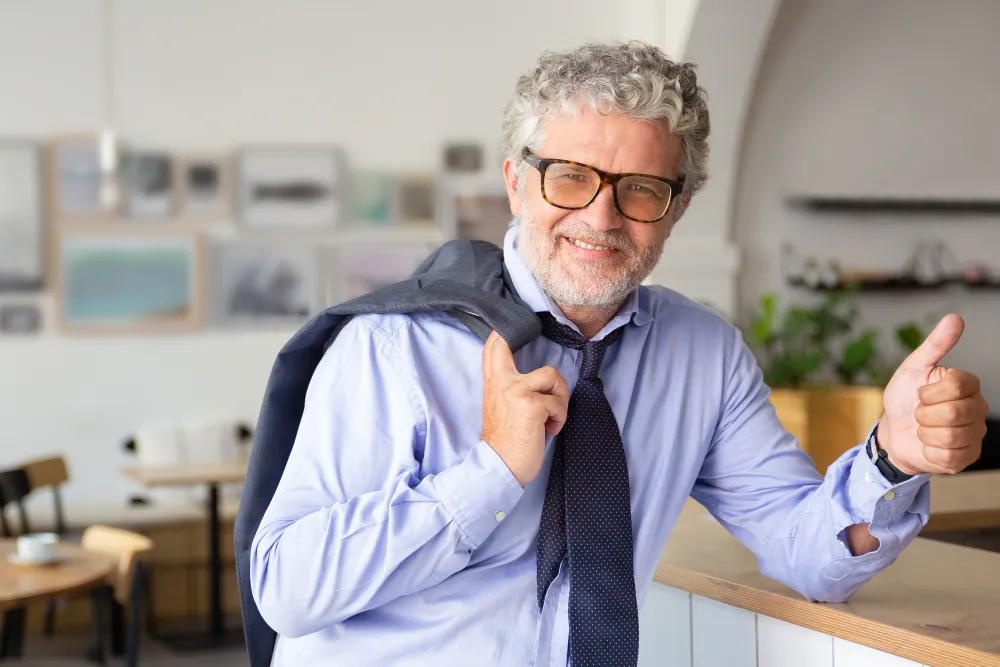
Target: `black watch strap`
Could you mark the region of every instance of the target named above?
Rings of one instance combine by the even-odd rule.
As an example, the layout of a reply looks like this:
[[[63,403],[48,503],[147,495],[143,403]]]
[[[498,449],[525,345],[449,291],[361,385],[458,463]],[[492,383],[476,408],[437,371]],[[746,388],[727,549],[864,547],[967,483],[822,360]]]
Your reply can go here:
[[[872,431],[869,441],[868,453],[873,463],[880,471],[887,481],[893,484],[898,484],[908,480],[915,476],[903,472],[897,468],[889,461],[887,452],[879,446],[877,438],[877,428]]]

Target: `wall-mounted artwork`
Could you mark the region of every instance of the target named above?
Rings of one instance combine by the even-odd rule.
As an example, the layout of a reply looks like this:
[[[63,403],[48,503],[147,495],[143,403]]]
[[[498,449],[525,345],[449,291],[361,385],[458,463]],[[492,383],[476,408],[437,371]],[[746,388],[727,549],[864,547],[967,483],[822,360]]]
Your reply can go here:
[[[9,304],[0,306],[0,332],[7,334],[37,334],[41,329],[42,318],[40,308],[34,304]]]
[[[125,214],[131,218],[163,218],[171,216],[175,210],[176,193],[174,179],[174,170],[172,157],[168,153],[137,150],[129,150],[123,154],[121,166]]]
[[[317,247],[305,244],[286,244],[258,241],[229,241],[217,243],[212,253],[211,321],[221,325],[262,324],[301,324],[321,309],[320,265]]]
[[[44,245],[45,241],[44,224],[41,151],[34,143],[0,140],[0,291],[41,289],[44,282]]]
[[[404,224],[424,224],[433,225],[436,218],[437,183],[435,177],[429,174],[405,174],[399,177],[397,196],[400,222]]]
[[[60,329],[70,332],[166,332],[195,330],[202,325],[202,240],[194,233],[93,230],[62,234],[59,242],[58,319]]]
[[[333,260],[333,277],[328,283],[327,302],[332,304],[353,299],[393,283],[408,279],[422,262],[430,255],[433,249],[430,245],[421,244],[405,245],[377,245],[371,244],[353,245],[338,247]]]
[[[502,246],[504,237],[512,219],[508,197],[502,179],[477,177],[469,178],[458,177],[447,179],[439,196],[441,227],[447,238],[459,238],[484,240]]]
[[[51,216],[57,222],[104,221],[114,219],[121,207],[121,185],[118,171],[106,174],[102,169],[99,138],[95,135],[81,135],[60,138],[53,141],[48,148],[46,172],[47,177],[48,207]]]
[[[348,205],[345,188],[345,161],[340,151],[332,148],[298,147],[250,147],[240,151],[237,158],[237,216],[241,224],[247,227],[286,228],[305,227],[333,227],[340,222]]]
[[[471,142],[457,142],[446,145],[443,152],[445,170],[452,172],[477,172],[483,167],[483,150],[479,144]]]
[[[350,222],[354,225],[386,225],[394,222],[398,219],[397,180],[393,174],[387,172],[369,171],[358,171],[351,174],[350,181]]]
[[[178,216],[187,219],[207,219],[220,220],[228,218],[232,213],[233,181],[232,162],[229,156],[220,154],[191,154],[182,156],[175,161],[176,166],[178,193]]]

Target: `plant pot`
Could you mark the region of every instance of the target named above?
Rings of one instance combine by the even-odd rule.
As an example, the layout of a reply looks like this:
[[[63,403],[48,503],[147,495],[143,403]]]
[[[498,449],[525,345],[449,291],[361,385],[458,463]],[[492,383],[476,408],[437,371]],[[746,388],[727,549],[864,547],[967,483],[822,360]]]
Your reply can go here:
[[[800,447],[810,455],[820,473],[824,474],[829,466],[846,451],[865,441],[869,431],[882,414],[882,387],[834,385],[804,389],[774,389],[771,393],[771,401],[783,426],[797,438]]]
[[[809,391],[804,389],[772,389],[770,399],[784,428],[794,435],[797,439],[801,448],[808,451],[809,431]]]
[[[825,474],[828,467],[846,451],[865,441],[871,429],[882,414],[883,387],[874,386],[856,386],[835,385],[811,388],[809,392],[808,451],[821,474]]]

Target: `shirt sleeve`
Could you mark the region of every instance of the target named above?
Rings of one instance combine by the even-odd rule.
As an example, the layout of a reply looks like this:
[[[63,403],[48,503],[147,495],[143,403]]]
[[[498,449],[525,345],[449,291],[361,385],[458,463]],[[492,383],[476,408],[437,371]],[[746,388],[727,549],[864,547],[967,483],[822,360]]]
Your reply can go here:
[[[821,477],[812,461],[778,419],[758,364],[737,330],[726,360],[726,386],[722,411],[713,441],[691,494],[731,532],[755,553],[762,573],[789,586],[812,601],[845,601],[867,580],[893,562],[927,522],[929,514],[929,475],[923,473],[897,485],[890,484],[866,455],[863,442],[841,455]],[[870,524],[869,530],[880,541],[876,551],[854,557],[846,544],[845,528],[854,524]]]
[[[414,388],[405,380],[415,375],[391,344],[390,335],[369,317],[358,317],[344,328],[317,367],[307,392],[303,416],[287,466],[250,549],[252,592],[264,619],[281,635],[293,637],[309,634],[405,595],[430,587],[467,566],[472,553],[497,525],[500,510],[509,511],[522,495],[522,488],[500,457],[485,441],[469,443],[463,461],[437,474],[421,475],[419,459],[424,447],[427,418],[412,399]]]

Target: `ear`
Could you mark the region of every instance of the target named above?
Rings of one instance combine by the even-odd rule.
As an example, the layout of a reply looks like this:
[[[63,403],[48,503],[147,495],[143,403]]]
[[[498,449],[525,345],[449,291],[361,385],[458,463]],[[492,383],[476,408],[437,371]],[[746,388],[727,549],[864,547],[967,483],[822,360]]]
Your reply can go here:
[[[515,167],[515,163],[510,157],[504,160],[503,173],[507,193],[510,205],[511,214],[515,217],[521,217],[522,202],[517,191],[518,179]]]

